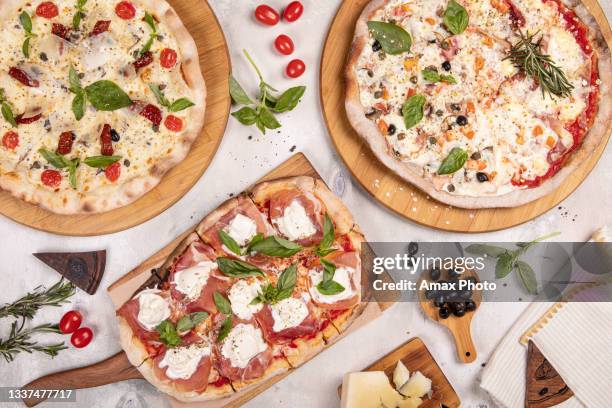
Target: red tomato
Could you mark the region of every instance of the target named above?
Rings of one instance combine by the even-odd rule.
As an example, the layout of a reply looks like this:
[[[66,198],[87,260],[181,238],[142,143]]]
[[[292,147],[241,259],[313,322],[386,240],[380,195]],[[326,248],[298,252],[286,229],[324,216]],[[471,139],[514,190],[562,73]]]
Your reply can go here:
[[[19,134],[13,131],[7,131],[9,132],[5,133],[2,139],[2,143],[5,148],[11,150],[15,149],[18,146],[19,142]]]
[[[71,151],[74,139],[74,134],[71,132],[64,132],[60,135],[58,143],[57,152],[58,153],[64,155],[69,154]]]
[[[93,338],[93,334],[92,330],[88,327],[82,327],[73,332],[71,338],[71,342],[74,347],[78,348],[82,348],[86,346],[90,343]]]
[[[112,156],[114,152],[112,143],[111,126],[108,124],[104,124],[100,137],[101,150],[101,154],[105,156]]]
[[[36,9],[36,14],[37,16],[49,19],[56,17],[59,13],[58,7],[52,2],[51,1],[47,1],[39,4],[39,5]]]
[[[140,112],[139,114],[147,119],[152,122],[155,126],[159,126],[162,121],[162,113],[160,109],[154,105],[148,103]]]
[[[304,8],[300,1],[293,1],[286,7],[283,13],[283,18],[289,22],[293,22],[300,18],[303,13]]]
[[[293,53],[294,49],[294,44],[290,37],[286,35],[282,34],[276,38],[274,43],[276,48],[278,52],[285,55],[289,55]]]
[[[116,162],[106,167],[105,171],[105,175],[108,180],[112,182],[114,182],[120,177],[121,171],[121,164],[120,162]]]
[[[71,333],[77,330],[80,326],[82,322],[82,315],[77,311],[72,310],[64,314],[60,321],[59,326],[60,331],[65,334]]]
[[[279,22],[280,18],[278,12],[269,6],[264,4],[257,7],[255,11],[255,18],[260,22],[266,25],[270,25],[271,26],[275,25]]]
[[[286,72],[287,76],[291,78],[296,78],[300,76],[305,72],[306,68],[306,67],[303,61],[299,59],[294,59],[287,65]]]
[[[175,132],[179,132],[182,130],[183,126],[183,121],[179,118],[173,115],[168,115],[165,120],[164,124],[168,130]]]
[[[125,20],[128,20],[134,18],[136,14],[136,10],[132,3],[128,1],[122,1],[117,4],[115,8],[115,12],[117,16]]]
[[[41,182],[46,186],[54,188],[59,186],[62,180],[62,176],[58,171],[49,169],[44,171],[43,171],[41,175]]]
[[[162,67],[168,69],[172,68],[176,65],[177,59],[177,54],[175,50],[167,48],[166,48],[162,50],[160,57],[160,63]]]

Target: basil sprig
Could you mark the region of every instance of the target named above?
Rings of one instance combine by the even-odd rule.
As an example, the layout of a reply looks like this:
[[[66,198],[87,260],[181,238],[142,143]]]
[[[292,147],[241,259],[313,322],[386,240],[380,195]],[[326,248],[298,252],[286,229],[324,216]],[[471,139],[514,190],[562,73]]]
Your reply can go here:
[[[232,259],[225,257],[219,257],[216,261],[219,269],[224,275],[235,278],[244,278],[252,276],[265,276],[263,272],[256,266],[244,261]]]
[[[165,320],[155,327],[159,335],[159,339],[162,343],[171,348],[178,346],[181,342],[181,338],[178,333],[176,328],[172,322],[168,320]]]
[[[208,312],[195,312],[184,316],[177,322],[176,329],[179,333],[183,333],[189,331],[208,318]]]
[[[290,111],[296,108],[305,92],[306,87],[300,86],[290,88],[278,96],[274,94],[278,91],[270,85],[264,81],[262,74],[246,50],[243,51],[246,57],[258,75],[260,82],[259,86],[260,94],[259,98],[255,102],[250,98],[244,89],[234,77],[230,75],[229,82],[230,95],[234,103],[245,106],[231,114],[242,124],[248,126],[255,125],[264,135],[267,129],[279,129],[281,125],[273,114],[278,113],[282,113]]]
[[[410,51],[412,43],[412,39],[409,33],[405,31],[402,27],[392,23],[377,21],[369,21],[367,24],[369,30],[371,34],[380,44],[385,53],[395,55]]]
[[[145,12],[144,20],[146,24],[150,27],[151,31],[148,41],[145,44],[140,50],[137,55],[138,59],[148,52],[149,52],[154,42],[158,35],[157,29],[157,25],[152,15],[147,12]]]
[[[426,100],[424,96],[419,94],[417,94],[410,97],[404,104],[402,108],[402,113],[405,125],[407,129],[409,129],[417,125],[422,119],[424,115],[424,107]]]
[[[450,0],[444,13],[443,20],[446,27],[450,32],[456,35],[463,33],[466,29],[469,23],[469,16],[465,8],[458,3],[454,0]]]
[[[268,256],[272,256],[284,258],[290,257],[299,252],[303,248],[298,244],[277,236],[269,236],[249,246],[249,252],[254,252],[261,253]]]
[[[178,112],[186,109],[195,105],[193,102],[186,98],[182,98],[178,99],[173,102],[169,101],[165,96],[163,92],[158,85],[151,83],[147,84],[155,96],[157,100],[160,105],[167,108],[171,112]]]
[[[76,11],[73,17],[72,22],[72,29],[74,30],[78,30],[82,19],[83,18],[85,17],[85,13],[86,11],[84,7],[88,0],[77,0],[76,5],[75,4]]]
[[[100,111],[112,111],[131,106],[133,101],[130,98],[118,85],[111,81],[107,80],[101,80],[91,84],[85,88],[87,98],[94,108]]]
[[[317,290],[324,295],[332,295],[343,292],[345,290],[344,286],[333,280],[335,273],[336,269],[336,265],[329,261],[324,259],[320,259],[321,262],[324,268],[323,271],[323,278],[321,282],[317,285]]]
[[[221,241],[230,251],[239,256],[243,254],[242,252],[242,248],[240,246],[229,234],[222,230],[218,230],[218,235]]]
[[[4,119],[13,127],[17,127],[17,123],[13,113],[12,108],[8,101],[6,100],[4,92],[5,92],[3,88],[0,88],[0,107],[1,113]]]
[[[333,222],[327,213],[326,213],[324,217],[323,230],[323,237],[315,251],[317,256],[324,257],[337,250],[331,247],[335,237],[335,231]]]
[[[262,303],[274,304],[291,296],[297,282],[297,264],[292,264],[282,272],[275,287],[270,283],[264,286],[257,296],[251,301],[251,305]]]
[[[446,175],[454,173],[463,167],[469,157],[466,151],[458,147],[453,148],[442,162],[437,172],[438,175]]]
[[[231,330],[233,324],[231,304],[228,299],[218,292],[214,292],[213,297],[216,306],[220,313],[226,315],[226,317],[220,328],[217,338],[217,342],[222,342],[227,336]]]
[[[42,148],[38,150],[38,151],[45,160],[54,167],[60,169],[66,168],[69,173],[69,180],[72,188],[77,189],[77,179],[76,170],[80,163],[80,159],[78,157],[73,159],[68,159],[64,156],[60,154]]]
[[[70,83],[69,91],[75,94],[75,96],[72,102],[72,110],[78,122],[83,118],[85,112],[86,104],[86,100],[87,100],[85,91],[82,87],[81,82],[79,75],[72,65],[69,70],[69,85]]]
[[[123,157],[120,156],[91,156],[84,159],[83,163],[90,167],[95,168],[105,168],[118,161]]]
[[[422,71],[423,78],[428,81],[433,83],[444,82],[450,84],[456,84],[457,82],[455,78],[451,75],[439,74],[438,71],[431,69],[426,69]]]
[[[32,25],[32,21],[30,15],[26,11],[22,11],[19,17],[20,25],[24,29],[25,33],[25,39],[22,45],[22,52],[26,59],[30,57],[30,39],[37,36],[32,31],[33,26]]]

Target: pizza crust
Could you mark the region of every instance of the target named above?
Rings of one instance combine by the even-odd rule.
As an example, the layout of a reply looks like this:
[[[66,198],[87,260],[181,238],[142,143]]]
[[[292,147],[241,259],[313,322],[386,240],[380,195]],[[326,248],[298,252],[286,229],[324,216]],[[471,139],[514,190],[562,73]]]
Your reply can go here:
[[[345,109],[349,121],[356,132],[369,146],[375,156],[394,173],[438,201],[457,207],[470,209],[521,206],[545,196],[557,189],[576,169],[589,156],[605,141],[612,130],[612,105],[605,102],[612,99],[612,64],[610,50],[595,19],[584,5],[578,0],[562,0],[565,5],[573,9],[589,29],[591,43],[599,57],[600,91],[599,109],[594,124],[585,137],[582,146],[573,153],[560,171],[541,185],[530,189],[516,190],[503,195],[477,197],[453,195],[435,188],[433,184],[423,178],[421,168],[394,158],[389,150],[387,143],[374,122],[365,117],[366,110],[361,103],[359,87],[356,75],[356,69],[359,57],[369,38],[367,23],[377,10],[384,6],[389,0],[372,0],[364,9],[357,21],[354,39],[348,55],[347,67],[345,73]]]

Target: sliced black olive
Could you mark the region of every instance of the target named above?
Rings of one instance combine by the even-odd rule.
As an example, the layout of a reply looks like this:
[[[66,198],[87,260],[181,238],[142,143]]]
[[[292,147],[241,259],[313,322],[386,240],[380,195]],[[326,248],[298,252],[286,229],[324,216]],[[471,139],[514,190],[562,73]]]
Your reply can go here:
[[[438,313],[440,318],[445,319],[449,317],[450,316],[450,312],[448,308],[444,306],[440,308]]]
[[[449,184],[447,187],[447,191],[450,192],[454,192],[455,190],[455,186],[453,184]]]
[[[374,72],[372,70],[368,69],[367,71],[367,75],[371,78],[374,76]]]
[[[131,163],[128,159],[125,159],[123,162],[124,166],[126,167],[130,167]]]
[[[479,152],[474,152],[473,154],[472,152],[471,159],[476,160],[482,159],[481,158],[481,153]]]
[[[46,53],[42,52],[39,55],[40,59],[45,62],[48,61],[48,57]]]
[[[460,104],[454,103],[453,102],[450,106],[453,111],[460,111],[461,109],[461,108]]]
[[[469,300],[472,295],[472,290],[468,289],[462,289],[458,291],[458,297],[463,300]]]
[[[444,306],[446,301],[446,300],[444,296],[439,294],[439,295],[434,298],[433,302],[434,306],[439,308]]]
[[[391,135],[395,134],[396,130],[396,126],[394,124],[390,124],[388,127],[388,134]]]
[[[439,117],[442,117],[444,115],[444,111],[442,110],[438,110],[434,113]]]
[[[430,289],[432,290],[426,290],[425,293],[425,298],[429,300],[436,298],[438,296],[438,292],[436,290]]]
[[[470,299],[465,302],[465,307],[466,311],[472,311],[476,310],[477,307],[475,303],[472,299]]]
[[[116,142],[120,141],[121,138],[119,134],[115,129],[111,129],[110,134],[111,132],[111,138],[113,142]]]
[[[432,268],[429,273],[431,281],[437,281],[440,279],[441,275],[441,270],[438,268]]]
[[[410,82],[414,84],[417,84],[418,82],[418,78],[417,76],[413,76],[410,78]]]
[[[450,62],[449,61],[445,61],[444,63],[443,61],[442,68],[446,71],[450,71],[452,67]]]
[[[375,52],[381,51],[382,47],[381,43],[377,40],[375,40],[372,46],[372,50]]]
[[[462,115],[459,115],[456,120],[456,123],[461,126],[464,126],[468,124],[468,120],[466,116]]]
[[[430,138],[429,136],[429,143],[433,145],[435,145],[437,143],[437,139],[435,137],[431,136]]]
[[[464,316],[466,312],[465,304],[463,303],[454,303],[452,308],[453,310],[452,311],[455,316],[460,317]]]
[[[397,139],[400,140],[404,140],[406,136],[406,134],[404,133],[400,133],[399,135],[398,133]]]
[[[488,175],[487,174],[482,172],[478,172],[476,176],[477,176],[478,181],[482,183],[482,182],[486,182],[489,181]]]

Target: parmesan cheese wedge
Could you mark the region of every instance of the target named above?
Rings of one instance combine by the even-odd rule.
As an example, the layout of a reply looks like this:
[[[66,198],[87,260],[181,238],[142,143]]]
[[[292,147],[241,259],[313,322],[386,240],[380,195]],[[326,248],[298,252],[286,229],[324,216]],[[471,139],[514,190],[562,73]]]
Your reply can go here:
[[[416,397],[420,398],[422,397],[431,391],[431,387],[432,381],[421,373],[420,371],[415,371],[412,375],[408,382],[402,386],[399,392],[403,395],[409,397]]]
[[[408,382],[410,377],[409,371],[400,359],[397,364],[393,376],[393,380],[396,390],[400,390],[402,386]]]
[[[341,408],[404,408],[417,408],[423,401],[419,398],[404,397],[392,387],[386,374],[381,371],[372,371],[366,372],[349,373],[345,375],[343,380]]]

